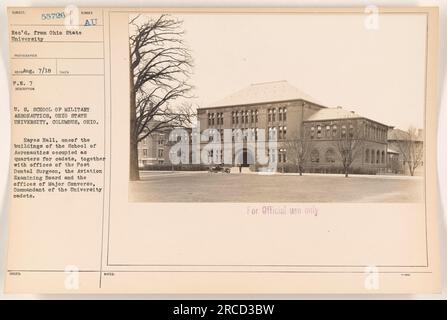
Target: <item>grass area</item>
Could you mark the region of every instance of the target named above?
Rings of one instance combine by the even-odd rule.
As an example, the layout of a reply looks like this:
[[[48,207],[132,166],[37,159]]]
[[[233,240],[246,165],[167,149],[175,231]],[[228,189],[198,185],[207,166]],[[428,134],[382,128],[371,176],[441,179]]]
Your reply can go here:
[[[356,176],[345,178],[341,176],[323,175],[306,175],[302,176],[290,175],[225,174],[216,174],[204,172],[143,172],[140,181],[129,183],[129,200],[139,202],[418,202],[423,200],[424,179],[418,178],[411,178],[405,177],[399,178]]]

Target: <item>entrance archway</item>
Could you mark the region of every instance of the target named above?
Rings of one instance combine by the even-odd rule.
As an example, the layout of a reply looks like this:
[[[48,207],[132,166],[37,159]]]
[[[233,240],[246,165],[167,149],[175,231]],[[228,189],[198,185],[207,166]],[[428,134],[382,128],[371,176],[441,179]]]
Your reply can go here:
[[[238,165],[242,165],[242,167],[249,167],[250,165],[255,163],[255,158],[253,154],[252,150],[246,149],[248,148],[244,148],[238,152],[235,157],[235,164]]]

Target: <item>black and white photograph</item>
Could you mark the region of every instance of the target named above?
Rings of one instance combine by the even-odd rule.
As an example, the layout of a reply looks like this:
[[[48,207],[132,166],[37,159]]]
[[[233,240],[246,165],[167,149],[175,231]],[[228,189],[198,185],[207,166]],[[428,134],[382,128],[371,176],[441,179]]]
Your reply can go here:
[[[392,15],[381,15],[379,21],[372,10],[370,14],[332,15],[242,14],[235,15],[153,14],[130,15],[129,28],[130,76],[130,119],[129,200],[139,202],[418,202],[423,201],[424,175],[424,125],[426,37],[421,27],[426,21],[422,15],[406,16],[399,24]]]

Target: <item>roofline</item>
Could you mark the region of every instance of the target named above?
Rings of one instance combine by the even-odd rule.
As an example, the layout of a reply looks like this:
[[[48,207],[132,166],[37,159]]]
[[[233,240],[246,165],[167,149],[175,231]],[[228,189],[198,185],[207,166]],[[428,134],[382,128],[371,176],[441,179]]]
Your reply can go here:
[[[374,120],[361,116],[358,117],[342,118],[320,119],[322,120],[303,120],[303,122],[316,122],[321,121],[319,122],[326,121],[344,120],[355,119],[364,119],[373,122],[377,124],[379,124],[388,128],[394,128],[390,126],[389,126]]]
[[[329,108],[327,107],[322,105],[305,99],[300,98],[298,99],[278,100],[262,102],[258,102],[245,104],[225,105],[217,106],[205,107],[197,108],[197,110],[217,109],[222,108],[237,107],[248,106],[261,105],[275,103],[280,103],[298,101],[304,101],[320,107],[323,108]]]

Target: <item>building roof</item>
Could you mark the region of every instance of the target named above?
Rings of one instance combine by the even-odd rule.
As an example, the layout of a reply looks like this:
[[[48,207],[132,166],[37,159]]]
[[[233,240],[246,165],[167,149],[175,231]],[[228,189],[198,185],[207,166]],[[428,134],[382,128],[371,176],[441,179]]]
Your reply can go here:
[[[387,153],[397,154],[401,153],[393,149],[389,148],[387,149]]]
[[[318,104],[315,99],[293,86],[286,81],[275,81],[273,82],[268,82],[252,84],[234,93],[211,105],[213,107],[231,106],[252,104],[284,101],[297,100],[304,100]]]
[[[353,111],[349,111],[344,109],[340,107],[337,107],[333,108],[328,108],[322,109],[318,111],[309,117],[306,121],[320,121],[338,119],[360,118],[362,118],[362,116],[358,114]]]
[[[346,110],[339,106],[338,107],[321,109],[312,115],[304,121],[320,121],[333,120],[356,119],[361,119],[359,118],[367,119],[376,123],[386,126],[382,123],[365,117],[353,111]]]
[[[409,132],[401,130],[402,129],[390,129],[392,130],[388,130],[388,132],[387,137],[389,141],[399,141],[406,140],[410,139],[410,135]],[[419,129],[416,133],[417,136],[411,138],[415,141],[423,141],[423,131]]]

